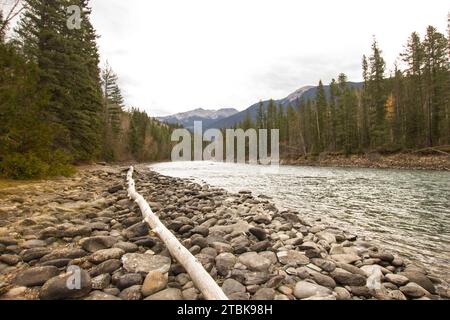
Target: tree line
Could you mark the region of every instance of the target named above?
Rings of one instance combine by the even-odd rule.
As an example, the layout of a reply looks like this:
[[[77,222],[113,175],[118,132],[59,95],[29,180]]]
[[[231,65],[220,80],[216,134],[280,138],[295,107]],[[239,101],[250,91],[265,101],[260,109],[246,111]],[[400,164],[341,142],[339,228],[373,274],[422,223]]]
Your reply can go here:
[[[101,71],[99,67],[99,55],[96,41],[98,37],[90,21],[91,11],[88,0],[74,0],[69,3],[81,8],[81,28],[68,28],[67,0],[24,0],[19,21],[12,36],[6,38],[7,20],[0,7],[0,176],[14,178],[31,178],[55,175],[70,175],[73,171],[72,164],[102,160],[109,161],[129,160],[148,161],[170,158],[170,136],[173,126],[161,123],[135,108],[126,108],[118,82],[118,78],[110,66],[106,65]]]
[[[411,34],[400,57],[403,68],[395,64],[393,73],[386,77],[386,64],[378,42],[374,39],[371,49],[371,55],[362,57],[362,73],[364,82],[361,88],[350,85],[346,75],[342,73],[332,80],[327,91],[320,80],[314,99],[300,99],[297,105],[277,105],[272,99],[266,109],[261,101],[255,121],[249,115],[236,127],[244,129],[252,128],[261,129],[280,129],[281,152],[286,157],[317,155],[324,153],[354,154],[372,152],[397,152],[409,149],[418,149],[427,147],[446,146],[450,145],[450,78],[449,55],[450,51],[448,39],[434,27],[428,26],[423,40],[417,32]]]

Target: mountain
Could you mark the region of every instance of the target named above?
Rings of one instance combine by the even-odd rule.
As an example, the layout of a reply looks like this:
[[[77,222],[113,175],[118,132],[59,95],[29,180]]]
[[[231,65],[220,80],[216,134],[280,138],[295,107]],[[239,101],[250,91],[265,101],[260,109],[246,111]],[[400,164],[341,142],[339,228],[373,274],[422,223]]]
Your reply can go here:
[[[228,117],[220,119],[216,121],[212,122],[208,125],[203,126],[204,129],[215,128],[231,128],[238,123],[243,121],[248,114],[253,121],[257,121],[256,120],[257,113],[260,103],[259,101],[243,111],[234,114]],[[299,105],[300,99],[314,99],[316,95],[317,90],[317,86],[304,86],[282,99],[278,100],[274,100],[275,104],[279,105],[280,103],[286,110],[289,105],[295,107]],[[352,82],[348,82],[348,85],[353,88],[361,89],[364,83]],[[267,101],[262,101],[264,110],[267,110],[270,100],[265,100]],[[326,95],[329,96],[330,88],[327,84],[324,88]]]
[[[165,122],[173,124],[178,124],[182,126],[187,129],[192,130],[194,125],[194,121],[202,121],[204,127],[209,127],[213,123],[229,117],[239,112],[238,110],[231,108],[224,108],[217,110],[208,110],[201,108],[199,108],[194,110],[163,117],[158,117],[159,120]]]

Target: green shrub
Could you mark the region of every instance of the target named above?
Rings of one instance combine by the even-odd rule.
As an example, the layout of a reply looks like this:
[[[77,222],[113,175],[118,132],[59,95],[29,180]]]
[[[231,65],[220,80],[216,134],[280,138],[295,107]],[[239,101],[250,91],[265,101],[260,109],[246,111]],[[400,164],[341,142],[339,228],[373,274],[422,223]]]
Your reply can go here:
[[[0,164],[0,170],[3,177],[14,179],[30,179],[43,177],[47,175],[49,169],[49,165],[41,160],[37,156],[32,153],[21,154],[17,153],[14,153],[9,155],[4,156],[2,161]]]
[[[69,176],[75,173],[74,167],[70,164],[71,158],[59,149],[58,151],[53,152],[49,158],[44,160],[39,157],[35,154],[31,152],[23,154],[18,153],[14,153],[4,156],[0,164],[0,175],[6,178],[15,179],[35,179],[56,176]]]

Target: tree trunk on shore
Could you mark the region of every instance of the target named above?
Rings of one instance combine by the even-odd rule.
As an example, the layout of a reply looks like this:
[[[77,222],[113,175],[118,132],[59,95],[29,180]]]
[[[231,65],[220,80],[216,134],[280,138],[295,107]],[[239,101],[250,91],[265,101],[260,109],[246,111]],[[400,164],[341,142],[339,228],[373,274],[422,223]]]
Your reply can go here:
[[[135,189],[135,183],[132,176],[133,174],[134,168],[130,167],[127,175],[128,191],[128,195],[139,205],[145,221],[165,244],[171,254],[185,269],[190,276],[193,282],[202,293],[205,299],[210,300],[228,300],[228,298],[207,271],[203,267],[199,261],[187,250],[169,230],[165,227],[159,219],[152,211],[149,205],[145,200]]]

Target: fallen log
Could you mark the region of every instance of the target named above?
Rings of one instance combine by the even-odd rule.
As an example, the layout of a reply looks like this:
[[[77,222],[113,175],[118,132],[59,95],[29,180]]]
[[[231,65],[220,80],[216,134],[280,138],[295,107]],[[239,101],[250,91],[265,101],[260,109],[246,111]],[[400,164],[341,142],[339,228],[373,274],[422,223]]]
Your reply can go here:
[[[145,221],[164,243],[171,254],[184,268],[189,275],[193,282],[207,300],[228,300],[227,297],[208,272],[204,269],[202,265],[178,240],[164,225],[152,211],[149,205],[142,196],[136,192],[133,177],[134,168],[131,166],[128,171],[127,175],[128,193],[129,197],[137,203],[141,211]]]

